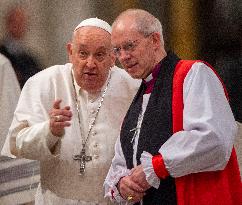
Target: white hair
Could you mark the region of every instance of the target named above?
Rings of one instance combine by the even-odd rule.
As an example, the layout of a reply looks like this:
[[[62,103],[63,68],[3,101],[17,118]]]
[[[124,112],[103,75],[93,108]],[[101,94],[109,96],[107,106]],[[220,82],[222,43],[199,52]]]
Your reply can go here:
[[[158,32],[160,35],[162,45],[164,45],[163,32],[162,25],[160,21],[154,16],[148,12],[144,10],[138,9],[129,9],[123,12],[117,17],[112,25],[112,27],[115,26],[118,21],[124,16],[129,16],[130,18],[134,18],[136,26],[138,32],[145,36],[149,36],[151,34],[155,32]]]

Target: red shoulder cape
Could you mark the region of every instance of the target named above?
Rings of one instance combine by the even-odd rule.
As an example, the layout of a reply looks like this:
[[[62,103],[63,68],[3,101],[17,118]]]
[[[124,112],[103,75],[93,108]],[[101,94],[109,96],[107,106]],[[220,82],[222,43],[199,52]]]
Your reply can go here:
[[[230,159],[227,165],[224,170],[220,171],[206,172],[196,173],[181,177],[175,179],[177,195],[177,199],[178,205],[242,205],[242,186],[239,169],[236,153],[234,148],[233,148]],[[194,63],[199,61],[182,60],[176,65],[173,81],[172,111],[173,119],[173,133],[183,130],[183,83],[186,76],[191,67]],[[213,68],[206,63],[202,62],[206,64],[216,73]],[[225,87],[224,88],[225,92],[227,96],[227,93]]]

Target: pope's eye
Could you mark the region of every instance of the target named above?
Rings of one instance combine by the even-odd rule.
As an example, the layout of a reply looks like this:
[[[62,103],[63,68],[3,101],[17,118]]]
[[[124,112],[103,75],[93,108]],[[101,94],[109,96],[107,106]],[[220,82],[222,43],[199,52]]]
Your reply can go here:
[[[79,54],[80,57],[87,57],[88,56],[87,52],[83,51],[80,51]]]

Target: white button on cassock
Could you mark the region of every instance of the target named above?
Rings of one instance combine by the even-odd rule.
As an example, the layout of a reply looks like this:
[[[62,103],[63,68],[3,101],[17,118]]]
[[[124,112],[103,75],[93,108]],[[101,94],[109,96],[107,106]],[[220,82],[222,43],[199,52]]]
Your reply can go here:
[[[96,131],[92,131],[92,134],[93,136],[97,134],[97,132]]]

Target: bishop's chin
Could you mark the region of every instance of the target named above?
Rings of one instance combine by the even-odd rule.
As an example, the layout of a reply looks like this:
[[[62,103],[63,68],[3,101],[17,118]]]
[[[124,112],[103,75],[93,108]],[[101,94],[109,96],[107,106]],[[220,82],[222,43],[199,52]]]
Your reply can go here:
[[[126,69],[125,67],[125,69],[129,75],[133,78],[138,79],[140,78],[140,76],[138,72],[138,70],[135,66],[135,69],[133,66],[132,68],[128,68]]]

